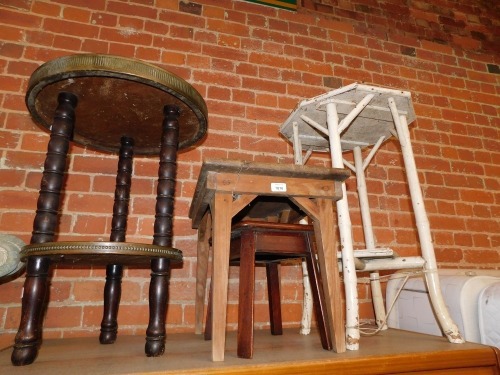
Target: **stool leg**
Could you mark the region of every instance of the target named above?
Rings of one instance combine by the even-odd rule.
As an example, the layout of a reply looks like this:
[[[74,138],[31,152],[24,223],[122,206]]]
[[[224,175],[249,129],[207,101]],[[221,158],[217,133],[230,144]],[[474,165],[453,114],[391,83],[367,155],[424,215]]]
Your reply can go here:
[[[203,331],[203,320],[207,281],[209,262],[209,254],[210,248],[209,239],[211,236],[211,215],[207,212],[203,218],[198,229],[197,255],[196,272],[196,286],[195,309],[195,333],[200,335]]]
[[[113,242],[125,242],[130,195],[131,179],[133,164],[133,139],[126,137],[122,137],[117,173],[110,241]],[[106,282],[104,290],[104,309],[99,340],[101,344],[111,344],[115,342],[118,328],[117,318],[121,294],[121,284],[123,272],[123,265],[115,264],[108,264],[106,270]]]
[[[322,346],[325,350],[332,350],[332,344],[327,323],[327,317],[326,306],[324,306],[324,294],[319,277],[319,268],[316,260],[315,259],[315,254],[312,249],[312,242],[311,235],[307,234],[306,238],[308,255],[306,256],[306,260],[314,304],[316,319],[321,340]]]
[[[253,231],[243,231],[241,235],[240,264],[239,287],[238,325],[237,342],[237,355],[241,358],[253,358],[253,335],[254,313],[255,281],[255,236]]]
[[[207,312],[205,325],[204,338],[206,340],[211,340],[212,338],[212,317],[213,319],[212,310],[213,286],[213,284],[211,280],[210,279],[209,293],[207,309]]]
[[[268,293],[269,307],[270,321],[271,331],[272,335],[283,335],[282,322],[281,307],[280,284],[278,268],[279,263],[274,262],[270,262],[266,264],[266,269],[267,281]]]
[[[103,318],[101,322],[101,327],[99,339],[101,344],[111,344],[116,341],[118,326],[117,319],[118,311],[121,295],[121,284],[123,272],[123,268],[122,265],[115,264],[111,264],[106,266],[106,281],[104,291],[104,302],[103,300],[104,307]]]
[[[163,130],[161,142],[159,174],[157,193],[156,211],[154,227],[154,234],[153,245],[172,247],[172,228],[177,154],[179,130],[178,118],[180,110],[174,106],[165,106],[164,111],[165,118],[163,124]],[[150,316],[146,336],[145,352],[147,356],[159,356],[164,353],[166,332],[165,326],[166,320],[166,312],[168,293],[168,280],[170,268],[170,262],[165,257],[151,260],[151,280],[149,293]]]
[[[77,97],[70,93],[60,93],[58,97],[58,106],[55,112],[43,173],[31,240],[31,244],[50,242],[54,240],[54,235],[57,228],[58,212],[67,156],[69,148],[69,142],[72,136],[75,119],[74,111],[77,104]],[[22,309],[20,326],[17,334],[11,360],[14,365],[26,365],[32,363],[36,358],[41,340],[43,313],[45,309],[46,297],[48,287],[48,277],[50,266],[50,260],[42,257],[30,257],[28,260],[27,271],[22,302]]]

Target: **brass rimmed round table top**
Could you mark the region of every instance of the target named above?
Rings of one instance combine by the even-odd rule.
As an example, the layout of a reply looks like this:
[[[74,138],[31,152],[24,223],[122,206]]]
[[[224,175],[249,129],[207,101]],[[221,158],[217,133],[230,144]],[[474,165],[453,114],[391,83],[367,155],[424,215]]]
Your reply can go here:
[[[179,124],[179,149],[187,148],[201,139],[206,133],[208,116],[206,104],[201,95],[188,82],[177,76],[154,65],[137,60],[109,55],[89,54],[80,54],[62,57],[48,62],[39,67],[31,76],[26,97],[26,104],[34,120],[44,128],[50,129],[57,104],[57,97],[60,92],[70,92],[77,96],[78,102],[75,113],[76,117],[73,141],[97,150],[118,152],[122,135],[133,138],[135,143],[134,152],[138,154],[159,154],[163,117],[163,109],[165,105],[175,105],[180,109]]]
[[[176,262],[182,261],[182,251],[174,248],[147,244],[127,242],[110,242],[98,241],[94,242],[74,241],[69,241],[65,242],[50,242],[39,244],[32,244],[24,246],[21,252],[21,260],[24,261],[29,257],[34,256],[45,257],[56,263],[75,264],[82,263],[99,265],[118,264],[144,266],[148,266],[152,258],[166,258]]]

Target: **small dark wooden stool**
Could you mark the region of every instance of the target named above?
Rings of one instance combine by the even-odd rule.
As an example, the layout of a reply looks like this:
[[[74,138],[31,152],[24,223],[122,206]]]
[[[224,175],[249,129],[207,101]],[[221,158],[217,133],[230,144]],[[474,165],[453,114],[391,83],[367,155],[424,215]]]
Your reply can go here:
[[[27,262],[27,270],[22,301],[22,316],[11,359],[14,365],[26,365],[35,361],[41,341],[42,324],[49,284],[48,274],[51,264],[58,263],[106,265],[106,281],[104,293],[104,312],[101,327],[100,342],[104,344],[114,343],[117,335],[117,317],[120,298],[123,265],[137,265],[151,268],[151,280],[149,294],[150,315],[145,350],[148,356],[163,355],[165,344],[165,324],[170,261],[182,261],[182,251],[172,248],[172,228],[177,150],[192,145],[206,134],[207,112],[205,102],[198,92],[184,80],[155,66],[136,60],[106,55],[72,55],[51,61],[38,68],[31,77],[26,97],[27,106],[33,118],[37,123],[51,132],[30,244],[22,250],[21,259]],[[119,154],[110,242],[54,242],[58,219],[58,214],[70,141],[99,150]],[[126,243],[125,238],[132,176],[133,154],[146,155],[159,155],[159,167],[153,244]]]
[[[322,346],[326,350],[331,350],[332,346],[328,331],[322,286],[319,277],[319,269],[314,248],[314,228],[309,225],[276,223],[261,221],[243,221],[233,225],[231,236],[230,259],[232,265],[240,265],[239,290],[237,352],[239,358],[253,358],[254,301],[255,285],[255,265],[259,263],[265,264],[266,268],[271,334],[276,335],[282,335],[282,330],[280,284],[278,268],[279,264],[287,259],[302,258],[306,260],[316,314],[316,318]],[[209,303],[205,333],[205,339],[211,339],[211,297]]]

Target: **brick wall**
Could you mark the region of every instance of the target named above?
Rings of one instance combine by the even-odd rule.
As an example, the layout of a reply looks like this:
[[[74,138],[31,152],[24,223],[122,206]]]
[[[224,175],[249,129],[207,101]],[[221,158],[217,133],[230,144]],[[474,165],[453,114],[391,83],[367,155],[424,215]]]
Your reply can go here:
[[[168,331],[193,331],[194,302],[195,236],[187,216],[202,159],[216,157],[283,163],[292,163],[292,147],[277,135],[279,127],[298,101],[356,81],[411,91],[418,120],[411,130],[417,165],[430,220],[438,262],[441,267],[500,268],[500,196],[499,77],[499,9],[495,2],[478,0],[462,5],[463,1],[304,0],[296,13],[239,1],[117,0],[2,0],[0,6],[0,231],[29,239],[48,135],[31,122],[23,101],[29,75],[40,64],[55,57],[75,53],[107,53],[142,59],[172,71],[193,84],[205,98],[209,111],[209,133],[199,147],[180,154],[174,229],[175,245],[185,253],[184,267],[172,270],[168,316]],[[74,146],[72,150],[60,224],[59,240],[108,240],[116,161],[112,157]],[[404,255],[417,255],[419,248],[397,143],[386,142],[367,171],[376,240],[380,246],[389,246]],[[44,337],[96,335],[101,317],[101,299],[104,271],[98,268],[54,269]],[[149,243],[152,233],[156,160],[139,157],[135,162],[128,240]],[[131,268],[125,272],[119,320],[122,334],[144,332],[148,317],[147,298],[149,271]],[[9,343],[19,324],[22,278],[0,285],[0,342]],[[283,267],[284,320],[295,327],[300,319],[302,294],[298,267]],[[364,247],[353,177],[348,183],[356,248]],[[261,326],[268,320],[262,270],[258,270],[257,315]],[[236,272],[231,269],[229,324],[234,329],[236,320]],[[363,320],[373,317],[367,286],[359,285]],[[314,154],[309,164],[328,165],[326,155]]]

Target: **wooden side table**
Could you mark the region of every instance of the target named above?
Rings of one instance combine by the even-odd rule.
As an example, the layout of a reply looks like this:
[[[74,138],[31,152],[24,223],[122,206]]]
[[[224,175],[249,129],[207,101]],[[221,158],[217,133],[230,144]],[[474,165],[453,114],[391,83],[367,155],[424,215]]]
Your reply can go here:
[[[51,132],[30,244],[21,251],[21,259],[27,262],[27,271],[22,302],[21,320],[11,359],[14,365],[26,365],[35,361],[41,341],[42,324],[49,284],[48,275],[51,264],[58,263],[106,265],[106,282],[104,294],[104,314],[101,326],[100,342],[104,344],[114,343],[117,333],[117,316],[120,297],[123,265],[138,265],[152,268],[149,294],[150,314],[145,351],[149,357],[163,354],[165,343],[165,323],[170,261],[182,261],[182,251],[172,248],[172,227],[177,150],[191,146],[204,136],[207,126],[207,108],[201,95],[183,79],[157,67],[137,60],[107,55],[91,55],[83,54],[63,57],[43,64],[31,76],[26,97],[26,104],[34,120],[43,128]],[[110,242],[55,242],[66,161],[71,141],[97,150],[119,154]],[[125,242],[133,160],[133,154],[146,155],[159,155],[159,168],[153,245]]]
[[[226,317],[231,225],[232,218],[256,198],[262,196],[287,197],[312,219],[314,227],[330,332],[333,348],[337,352],[345,352],[345,330],[336,249],[335,220],[333,202],[341,198],[341,183],[350,175],[347,170],[289,165],[282,165],[235,161],[210,160],[203,163],[189,214],[193,227],[198,230],[197,292],[196,301],[196,331],[201,334],[205,291],[205,282],[208,265],[208,238],[212,237],[213,256],[212,269],[213,304],[212,335],[212,361],[224,361]]]

